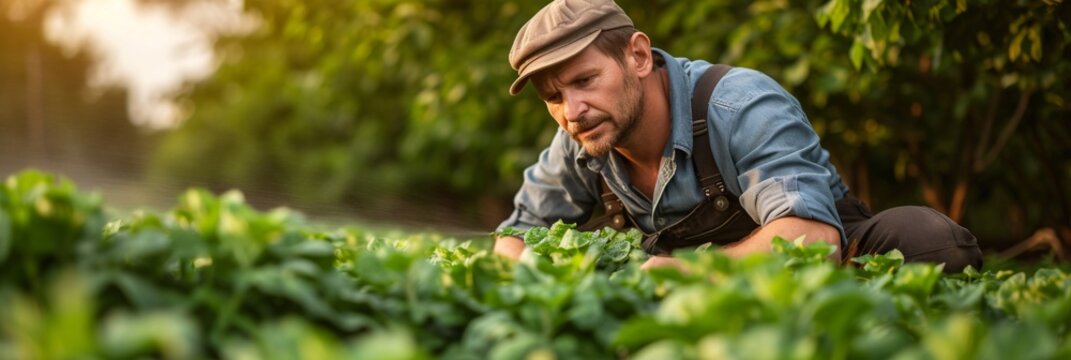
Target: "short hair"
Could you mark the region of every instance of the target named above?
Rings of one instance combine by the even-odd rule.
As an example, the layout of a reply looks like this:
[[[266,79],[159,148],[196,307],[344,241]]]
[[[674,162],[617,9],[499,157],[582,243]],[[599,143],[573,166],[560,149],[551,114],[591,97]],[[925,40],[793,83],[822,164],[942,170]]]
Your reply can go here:
[[[602,31],[598,37],[592,43],[599,51],[615,60],[618,64],[624,66],[625,52],[624,50],[632,36],[637,30],[635,27],[629,26]]]

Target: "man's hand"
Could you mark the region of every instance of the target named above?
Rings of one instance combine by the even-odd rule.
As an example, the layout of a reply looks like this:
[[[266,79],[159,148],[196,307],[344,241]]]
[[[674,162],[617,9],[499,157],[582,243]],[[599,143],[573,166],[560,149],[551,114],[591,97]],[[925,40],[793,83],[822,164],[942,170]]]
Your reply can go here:
[[[772,248],[771,240],[776,236],[780,236],[785,239],[791,240],[805,235],[804,243],[807,244],[821,241],[829,243],[837,249],[830,257],[835,260],[840,260],[840,234],[834,226],[818,221],[789,216],[773,220],[748,237],[738,242],[722,247],[723,251],[731,257],[738,258],[754,252],[769,252]]]
[[[681,261],[673,257],[667,256],[652,256],[645,262],[641,266],[641,270],[648,270],[653,268],[664,267],[672,267],[677,269],[683,273],[687,272],[686,268]]]
[[[494,253],[511,259],[518,260],[525,248],[524,242],[521,238],[513,236],[501,236],[496,239],[493,251]]]

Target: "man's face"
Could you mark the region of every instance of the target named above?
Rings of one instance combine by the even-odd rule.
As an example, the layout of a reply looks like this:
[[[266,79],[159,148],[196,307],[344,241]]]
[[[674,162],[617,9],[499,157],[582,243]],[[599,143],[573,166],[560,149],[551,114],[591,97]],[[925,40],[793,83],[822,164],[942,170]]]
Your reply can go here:
[[[598,157],[604,156],[614,147],[626,143],[643,112],[643,92],[638,76],[624,67],[612,58],[602,53],[592,45],[566,62],[536,74],[532,79],[540,98],[544,100],[551,115],[590,155]]]

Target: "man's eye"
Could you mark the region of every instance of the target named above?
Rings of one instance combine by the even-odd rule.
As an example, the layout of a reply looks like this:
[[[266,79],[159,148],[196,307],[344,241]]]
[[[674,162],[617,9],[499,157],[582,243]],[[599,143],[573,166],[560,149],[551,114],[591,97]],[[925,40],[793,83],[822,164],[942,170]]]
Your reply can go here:
[[[584,86],[589,84],[593,78],[593,76],[587,76],[589,77],[584,77],[577,80],[576,83],[579,86]]]
[[[550,103],[555,103],[560,102],[561,98],[561,97],[560,93],[557,93],[550,95],[545,98],[544,101]]]

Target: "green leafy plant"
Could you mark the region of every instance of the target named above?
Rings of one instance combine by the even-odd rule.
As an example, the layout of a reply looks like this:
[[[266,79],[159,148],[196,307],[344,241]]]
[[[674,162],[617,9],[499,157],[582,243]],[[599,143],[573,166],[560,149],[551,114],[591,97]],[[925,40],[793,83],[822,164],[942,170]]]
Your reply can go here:
[[[959,275],[943,275],[939,264],[905,263],[898,252],[854,258],[861,267],[841,266],[828,259],[831,246],[773,239],[774,252],[732,260],[713,246],[678,253],[688,271],[638,269],[647,257],[639,247],[640,233],[606,229],[584,233],[568,223],[505,233],[523,237],[529,248],[517,263],[491,254],[488,236],[461,241],[432,234],[377,234],[358,228],[322,229],[305,223],[300,215],[283,209],[263,212],[251,208],[236,191],[217,196],[199,189],[186,192],[172,210],[158,213],[138,213],[106,222],[90,220],[107,217],[98,197],[78,192],[71,183],[37,171],[12,175],[0,190],[0,218],[10,219],[7,254],[0,286],[0,335],[0,358],[317,358],[466,359],[569,358],[800,358],[809,359],[993,357],[1058,358],[1070,356],[1071,274],[1054,267],[1029,272],[971,269]],[[66,206],[62,216],[44,217],[38,198]]]

